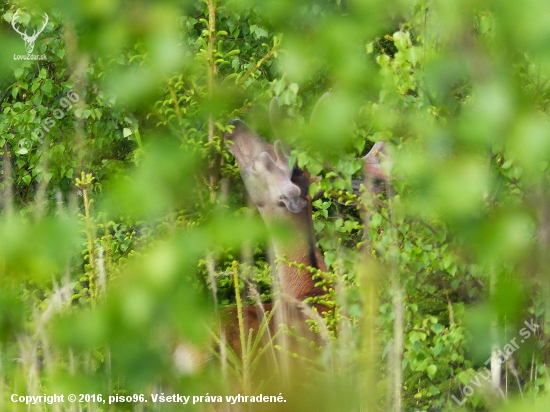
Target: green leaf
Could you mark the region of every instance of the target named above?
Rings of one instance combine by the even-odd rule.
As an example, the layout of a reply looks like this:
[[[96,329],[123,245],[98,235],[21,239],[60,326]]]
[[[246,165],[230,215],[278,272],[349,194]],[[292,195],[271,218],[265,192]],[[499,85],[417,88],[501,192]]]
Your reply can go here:
[[[309,193],[312,198],[318,192],[320,188],[318,184],[316,182],[312,182],[309,188]]]
[[[410,41],[409,37],[409,33],[401,31],[399,31],[394,33],[392,37],[393,37],[394,43],[397,49],[402,52],[406,50]]]
[[[40,87],[40,83],[39,81],[35,79],[32,84],[31,89],[31,90],[34,94],[39,87]]]
[[[285,90],[286,86],[286,84],[284,80],[281,79],[276,81],[273,89],[276,96],[279,96]]]
[[[14,13],[11,11],[9,11],[5,13],[3,17],[6,22],[11,23],[13,18]]]
[[[47,79],[44,83],[42,87],[42,91],[46,94],[50,95],[52,91],[52,86],[53,88],[52,81],[49,79]]]
[[[408,61],[411,62],[414,67],[419,62],[422,57],[422,50],[418,47],[411,47],[406,50],[405,54]]]
[[[368,54],[372,54],[374,51],[374,42],[368,42],[366,46],[366,50]]]
[[[436,386],[432,385],[429,386],[428,392],[432,395],[436,395],[440,393],[440,389]]]

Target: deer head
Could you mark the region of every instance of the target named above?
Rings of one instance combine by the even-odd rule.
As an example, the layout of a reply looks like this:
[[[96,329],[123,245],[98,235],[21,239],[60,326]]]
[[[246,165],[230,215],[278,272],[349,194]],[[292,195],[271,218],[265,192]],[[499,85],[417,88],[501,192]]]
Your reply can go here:
[[[297,167],[290,168],[289,157],[284,151],[281,142],[277,141],[274,145],[270,145],[253,132],[245,123],[239,120],[235,120],[230,123],[234,126],[233,132],[226,134],[226,140],[233,142],[229,149],[236,159],[239,167],[242,179],[253,202],[264,217],[268,214],[272,217],[278,215],[282,217],[287,210],[295,214],[301,212],[308,207],[307,190],[307,184],[302,175],[302,171]]]
[[[289,157],[285,152],[279,140],[273,146],[263,140],[240,120],[235,120],[231,123],[234,127],[231,133],[226,134],[226,140],[232,143],[229,149],[236,159],[248,194],[260,213],[268,228],[274,224],[281,223],[288,225],[292,233],[292,243],[273,239],[274,254],[281,256],[286,255],[289,260],[326,271],[326,266],[321,253],[315,245],[315,240],[311,212],[311,199],[309,195],[309,176],[296,165],[290,166]],[[317,296],[323,293],[320,287],[315,287],[316,283],[308,273],[301,274],[297,267],[283,266],[279,272],[283,294],[299,301],[311,296]]]
[[[375,144],[367,154],[363,157],[364,161],[364,165],[365,171],[367,176],[371,176],[381,180],[387,181],[388,177],[383,171],[381,166],[380,159],[384,154],[384,149],[385,143],[382,141],[380,141]]]
[[[41,34],[47,24],[49,20],[48,14],[44,13],[45,19],[44,23],[41,28],[34,31],[32,35],[29,36],[26,31],[22,32],[16,26],[16,17],[18,16],[19,10],[13,15],[12,19],[11,24],[13,28],[16,32],[20,34],[25,42],[26,49],[29,54],[33,51],[37,37]]]

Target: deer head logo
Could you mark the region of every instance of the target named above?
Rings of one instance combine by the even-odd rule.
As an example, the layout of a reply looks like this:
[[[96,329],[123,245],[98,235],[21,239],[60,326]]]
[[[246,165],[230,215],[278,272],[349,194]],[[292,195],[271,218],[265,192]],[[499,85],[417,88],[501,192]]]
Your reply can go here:
[[[49,20],[48,14],[44,13],[45,19],[44,23],[41,28],[34,31],[32,35],[28,35],[26,31],[20,31],[16,26],[16,17],[18,16],[19,10],[13,15],[12,19],[11,24],[13,28],[16,32],[20,34],[25,42],[26,49],[29,54],[33,51],[37,37],[41,34],[47,24]]]

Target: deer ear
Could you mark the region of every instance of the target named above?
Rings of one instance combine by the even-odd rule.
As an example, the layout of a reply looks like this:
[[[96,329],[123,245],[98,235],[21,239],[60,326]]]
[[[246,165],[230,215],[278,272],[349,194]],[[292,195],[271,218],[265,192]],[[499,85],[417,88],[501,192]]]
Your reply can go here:
[[[274,97],[271,101],[269,105],[269,122],[274,133],[276,138],[279,140],[284,137],[285,124],[284,123],[283,116],[281,113],[277,97]]]
[[[280,140],[276,140],[274,144],[274,147],[276,158],[277,163],[281,166],[285,166],[285,169],[289,167],[288,163],[289,159],[289,155],[284,148],[283,144]]]
[[[321,107],[329,100],[331,96],[331,92],[325,92],[319,99],[315,105],[312,111],[312,113],[310,119],[310,124],[315,124],[315,123],[320,121],[320,118],[319,118],[321,110],[320,107]]]
[[[270,123],[273,129],[280,121],[280,117],[281,119],[280,112],[278,103],[278,99],[279,98],[275,97],[270,101],[268,112],[269,118]]]
[[[260,164],[264,166],[265,169],[269,171],[273,171],[277,167],[275,162],[271,156],[266,152],[262,152],[259,157],[260,163]]]

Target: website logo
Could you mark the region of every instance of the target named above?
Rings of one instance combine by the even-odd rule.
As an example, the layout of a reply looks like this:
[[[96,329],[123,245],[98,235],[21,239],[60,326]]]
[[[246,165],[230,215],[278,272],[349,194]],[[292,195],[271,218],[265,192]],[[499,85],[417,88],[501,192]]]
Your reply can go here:
[[[34,51],[35,42],[38,37],[43,31],[48,23],[49,19],[48,15],[44,12],[44,22],[40,28],[35,30],[30,36],[27,32],[27,29],[23,31],[20,27],[20,21],[19,23],[19,27],[17,26],[18,22],[18,16],[21,21],[22,17],[19,13],[18,9],[13,16],[11,22],[13,29],[19,34],[20,34],[25,43],[25,46],[28,54],[30,54]]]

